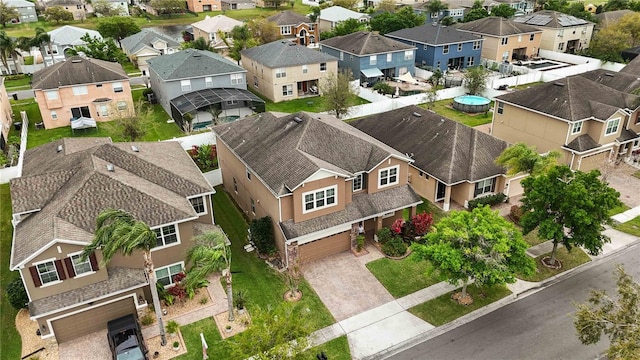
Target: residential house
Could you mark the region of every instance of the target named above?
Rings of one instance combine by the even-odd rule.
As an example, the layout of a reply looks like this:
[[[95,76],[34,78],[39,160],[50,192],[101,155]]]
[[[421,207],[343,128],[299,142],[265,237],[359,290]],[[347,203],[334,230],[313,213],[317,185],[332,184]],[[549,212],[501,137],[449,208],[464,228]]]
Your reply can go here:
[[[452,202],[467,208],[468,201],[480,197],[501,192],[512,197],[523,193],[520,183],[521,177],[507,177],[504,168],[495,164],[496,159],[509,144],[483,132],[419,107],[412,105],[360,119],[349,123],[356,128],[381,141],[404,154],[409,154],[414,161],[409,164],[409,182],[417,194],[442,207],[445,211],[449,210]]]
[[[187,0],[186,5],[188,10],[198,13],[207,11],[218,11],[222,9],[221,5],[220,0]]]
[[[429,1],[425,1],[421,2],[416,2],[409,4],[412,6],[415,13],[425,16],[425,24],[437,23],[446,17],[450,17],[457,22],[462,22],[463,19],[466,12],[470,7],[465,0],[463,3],[450,1],[442,2],[447,8],[436,13],[432,13],[429,8]]]
[[[90,37],[102,40],[101,34],[97,31],[68,25],[63,26],[48,32],[51,40],[51,52],[48,46],[44,46],[47,54],[43,56],[45,62],[47,66],[65,60],[67,56],[66,57],[67,50],[72,49],[78,46],[82,46],[87,45],[85,41],[81,39],[84,35],[88,34]]]
[[[221,3],[222,11],[233,10],[235,10],[252,9],[256,7],[255,2],[252,0],[221,0]]]
[[[139,32],[121,40],[122,49],[132,63],[136,65],[141,72],[143,76],[148,76],[148,69],[147,60],[166,54],[172,54],[179,51],[180,43],[172,38],[149,28],[144,28]]]
[[[117,11],[117,16],[130,16],[129,7],[128,2],[124,0],[103,0],[109,5],[112,10]],[[102,15],[98,13],[97,17],[102,17]]]
[[[549,10],[543,10],[532,14],[513,18],[513,22],[536,26],[542,30],[540,48],[546,50],[569,53],[573,54],[588,49],[595,24],[591,22],[569,15],[560,12]]]
[[[241,26],[244,24],[237,20],[228,17],[224,15],[218,15],[211,17],[207,15],[205,19],[192,24],[194,38],[196,39],[201,37],[211,42],[212,45],[217,49],[223,50],[228,48],[224,40],[226,39],[227,43],[232,43],[233,41],[231,34],[232,29],[236,26]]]
[[[540,48],[542,32],[539,28],[517,22],[499,17],[492,16],[474,21],[454,25],[457,29],[477,35],[485,39],[482,45],[482,58],[499,62],[518,60],[525,60],[537,56]]]
[[[581,76],[597,82],[619,91],[630,94],[637,94],[640,88],[640,58],[636,57],[626,65],[618,72],[602,69],[598,69],[579,74]]]
[[[416,47],[382,35],[375,32],[361,31],[347,35],[335,37],[320,42],[320,51],[333,56],[339,59],[338,65],[340,69],[350,69],[354,77],[358,78],[363,83],[370,85],[381,79],[398,77],[406,73],[415,74],[415,59]]]
[[[0,77],[0,150],[5,150],[8,140],[10,132],[14,130],[12,128],[13,118],[13,114],[12,109],[6,89],[4,83],[6,77]]]
[[[62,7],[63,9],[72,13],[74,20],[84,20],[87,16],[85,4],[82,0],[52,0],[44,2],[45,9],[56,6]]]
[[[187,129],[191,119],[196,124],[210,124],[217,121],[216,117],[220,115],[226,119],[242,117],[257,112],[264,112],[264,101],[246,89],[246,70],[233,62],[213,52],[191,49],[187,49],[176,53],[162,56],[147,60],[150,77],[150,84],[158,101],[182,129]]]
[[[623,10],[607,11],[599,13],[594,15],[597,21],[594,27],[594,35],[600,30],[606,27],[611,26],[615,26],[621,18],[627,15],[636,13],[632,10],[624,9]]]
[[[357,12],[340,6],[332,6],[321,10],[318,19],[319,32],[325,32],[332,31],[335,27],[337,25],[349,19],[355,19],[362,23],[367,23],[370,19],[369,14]]]
[[[20,23],[37,22],[38,18],[34,2],[23,0],[6,0],[2,2],[7,6],[12,7],[18,11],[19,15],[17,19],[11,19],[11,23]]]
[[[250,220],[269,216],[273,222],[276,244],[287,266],[298,257],[304,264],[354,247],[360,225],[369,237],[384,226],[388,227],[397,219],[403,218],[403,209],[410,209],[410,214],[415,214],[417,205],[422,202],[408,184],[409,164],[414,161],[404,154],[367,135],[330,115],[300,112],[278,116],[272,113],[259,114],[227,124],[219,125],[213,128],[217,140],[217,152],[225,189],[231,196]]]
[[[258,92],[273,102],[295,99],[307,96],[316,96],[319,92],[319,83],[331,73],[336,74],[338,70],[338,59],[326,54],[297,44],[287,40],[278,40],[267,44],[243,50],[242,55],[242,65],[248,72],[248,80]]]
[[[304,46],[314,46],[319,39],[319,31],[316,23],[312,21],[307,17],[289,10],[287,10],[271,16],[267,20],[276,24],[279,28],[279,35],[287,39],[292,39],[297,43]]]
[[[140,250],[127,257],[117,253],[105,266],[101,250],[96,250],[83,261],[81,254],[85,246],[93,240],[97,217],[104,209],[123,209],[150,226],[157,236],[157,244],[152,250],[156,279],[164,286],[171,285],[173,276],[185,269],[185,251],[194,245],[193,235],[220,230],[214,225],[211,197],[213,189],[178,142],[156,142],[112,143],[110,138],[64,138],[26,151],[22,176],[10,181],[14,229],[9,270],[19,272],[27,293],[30,320],[37,321],[41,338],[54,338],[59,343],[65,343],[87,334],[106,329],[107,322],[121,316],[144,311],[152,301],[149,285],[143,269],[145,260]]]
[[[496,97],[491,133],[495,136],[512,143],[522,142],[535,146],[540,153],[556,150],[562,154],[560,162],[569,165],[572,169],[587,171],[602,166],[606,161],[626,158],[639,148],[640,121],[638,119],[638,107],[640,97],[614,89],[603,84],[580,75],[575,75],[519,91],[513,92]]]
[[[415,62],[418,66],[427,67],[433,69],[439,69],[443,71],[454,69],[462,69],[467,67],[476,66],[480,63],[483,39],[476,35],[458,30],[452,27],[443,26],[437,24],[433,25],[429,24],[416,27],[403,29],[386,34],[385,36],[398,40],[404,43],[417,47],[415,58]]]
[[[47,67],[34,73],[32,79],[32,87],[34,91],[34,96],[39,108],[45,128],[49,129],[71,125],[71,121],[83,118],[88,118],[98,122],[112,120],[113,116],[126,111],[130,113],[134,111],[129,78],[120,64],[96,59],[75,56],[66,60]]]

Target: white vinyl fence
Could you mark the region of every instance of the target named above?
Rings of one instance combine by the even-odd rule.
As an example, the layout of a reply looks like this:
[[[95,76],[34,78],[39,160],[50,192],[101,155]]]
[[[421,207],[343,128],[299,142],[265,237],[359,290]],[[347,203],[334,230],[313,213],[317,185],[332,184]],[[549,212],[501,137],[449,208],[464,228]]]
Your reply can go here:
[[[197,134],[166,140],[163,141],[176,141],[180,143],[182,147],[185,151],[190,149],[194,146],[207,145],[216,145],[216,139],[212,131],[201,132]],[[221,169],[219,168],[202,174],[212,186],[222,185],[222,178]]]
[[[25,111],[21,111],[20,113],[22,124],[20,140],[20,144],[19,155],[17,164],[13,166],[0,169],[0,184],[8,183],[11,179],[20,177],[22,173],[23,162],[24,160],[24,155],[27,148],[27,140],[28,128],[29,122],[28,117]]]

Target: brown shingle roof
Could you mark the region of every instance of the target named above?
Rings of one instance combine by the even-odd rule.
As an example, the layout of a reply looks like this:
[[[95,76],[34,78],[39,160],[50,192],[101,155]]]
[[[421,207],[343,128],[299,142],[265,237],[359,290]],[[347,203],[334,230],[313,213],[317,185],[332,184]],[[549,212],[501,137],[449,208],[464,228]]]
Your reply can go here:
[[[361,31],[347,35],[334,37],[320,42],[321,45],[330,47],[357,55],[362,55],[383,53],[397,51],[415,49],[415,47],[393,39],[386,37],[375,32]]]
[[[62,62],[56,63],[34,73],[32,79],[32,89],[55,89],[62,86],[99,83],[104,82],[123,80],[128,80],[129,78],[121,65],[117,63],[77,56],[74,56]]]
[[[602,84],[619,91],[627,93],[631,93],[640,87],[640,73],[637,75],[630,73],[621,71],[616,73],[612,71],[601,69],[597,69],[585,73],[579,74],[581,76],[591,80]],[[630,62],[627,66],[631,65]]]
[[[530,33],[539,32],[543,32],[539,28],[525,24],[519,23],[500,17],[493,16],[480,19],[469,22],[452,25],[460,30],[480,34],[495,36],[499,37]]]
[[[577,152],[583,152],[600,147],[602,146],[599,144],[588,135],[584,133],[584,135],[579,136],[564,147],[573,150]]]
[[[267,20],[275,23],[280,26],[285,25],[298,25],[304,23],[313,23],[309,18],[305,16],[289,10],[287,10],[271,16],[267,18]]]

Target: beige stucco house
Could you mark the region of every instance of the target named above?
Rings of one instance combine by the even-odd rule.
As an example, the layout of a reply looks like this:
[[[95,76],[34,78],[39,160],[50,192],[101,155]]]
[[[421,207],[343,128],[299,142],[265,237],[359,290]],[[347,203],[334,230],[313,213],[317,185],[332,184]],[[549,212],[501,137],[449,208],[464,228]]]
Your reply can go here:
[[[278,27],[280,36],[286,39],[290,39],[299,44],[305,46],[317,46],[317,42],[319,41],[319,29],[316,23],[306,16],[297,13],[290,10],[286,10],[278,13],[267,18],[268,21],[275,23]]]
[[[216,11],[221,10],[221,5],[220,0],[187,0],[186,5],[189,10],[198,13],[208,11]]]
[[[84,1],[80,0],[53,0],[44,2],[45,9],[48,8],[58,6],[62,8],[67,11],[72,12],[74,20],[84,20],[87,16],[86,11],[86,7]]]
[[[278,40],[267,44],[243,50],[241,64],[248,71],[247,80],[252,87],[273,102],[277,102],[318,95],[320,82],[332,73],[336,74],[338,70],[338,59],[332,56],[297,44],[287,40]]]
[[[577,53],[588,48],[593,32],[595,24],[586,20],[552,10],[544,10],[527,15],[513,18],[514,22],[536,26],[542,30],[540,48],[545,50],[569,53]]]
[[[217,15],[211,17],[207,15],[203,20],[196,22],[192,24],[194,40],[201,37],[211,42],[215,49],[226,50],[228,47],[225,41],[230,44],[234,41],[231,36],[232,29],[236,26],[243,26],[242,22],[228,17],[224,15]]]
[[[178,142],[112,143],[109,138],[66,138],[30,149],[25,154],[22,177],[11,180],[13,238],[9,270],[19,271],[28,295],[30,320],[37,321],[41,338],[54,338],[59,343],[71,341],[81,336],[105,329],[108,321],[146,309],[151,300],[149,285],[143,270],[144,262],[143,254],[139,252],[126,257],[117,253],[108,264],[104,264],[101,251],[97,250],[84,261],[80,256],[84,246],[92,242],[98,214],[108,208],[123,209],[147,224],[156,232],[157,244],[151,252],[159,284],[170,286],[175,275],[185,269],[184,252],[193,245],[193,235],[218,230],[214,225],[211,197],[213,189]]]
[[[134,110],[129,78],[120,64],[94,59],[75,56],[66,60],[47,67],[34,73],[32,79],[32,86],[42,117],[46,129],[69,126],[72,120],[87,118],[97,122],[109,121],[118,114],[126,112],[131,115]]]
[[[121,40],[121,44],[123,51],[127,56],[131,62],[135,64],[141,72],[143,76],[149,76],[149,72],[147,60],[163,55],[172,53],[179,51],[180,43],[172,38],[148,28],[144,28],[139,32]]]

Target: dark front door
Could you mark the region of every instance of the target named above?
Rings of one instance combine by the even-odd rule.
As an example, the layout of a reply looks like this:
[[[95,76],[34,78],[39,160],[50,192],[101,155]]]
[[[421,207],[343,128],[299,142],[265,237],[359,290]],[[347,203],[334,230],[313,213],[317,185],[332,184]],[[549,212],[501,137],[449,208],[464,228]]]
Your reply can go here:
[[[85,117],[90,118],[91,116],[89,109],[86,105],[82,107],[74,108],[71,109],[73,119],[77,119],[81,117]]]
[[[446,185],[443,183],[439,181],[437,182],[436,197],[435,202],[444,200],[446,191]]]

